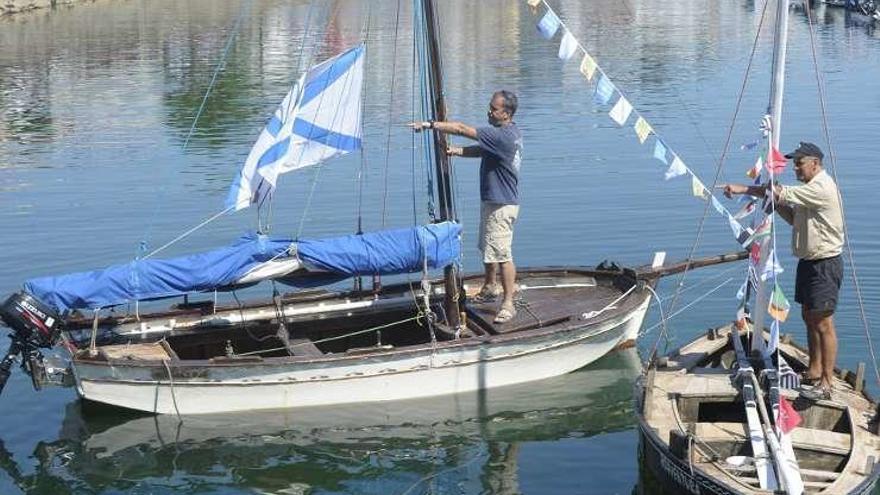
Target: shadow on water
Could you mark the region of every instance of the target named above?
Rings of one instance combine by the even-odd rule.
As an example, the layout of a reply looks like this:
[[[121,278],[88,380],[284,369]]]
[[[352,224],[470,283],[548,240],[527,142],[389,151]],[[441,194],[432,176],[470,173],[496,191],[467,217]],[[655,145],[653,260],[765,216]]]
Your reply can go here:
[[[638,354],[634,349],[614,353],[579,371],[556,378],[476,393],[408,401],[235,414],[186,417],[180,423],[176,417],[140,415],[81,401],[69,402],[57,440],[39,443],[32,455],[37,462],[34,472],[25,474],[5,448],[0,454],[0,466],[23,492],[52,494],[115,491],[212,491],[223,489],[277,493],[423,493],[430,488],[455,487],[455,493],[520,493],[518,475],[521,446],[526,443],[582,438],[634,428],[631,387],[640,369]]]

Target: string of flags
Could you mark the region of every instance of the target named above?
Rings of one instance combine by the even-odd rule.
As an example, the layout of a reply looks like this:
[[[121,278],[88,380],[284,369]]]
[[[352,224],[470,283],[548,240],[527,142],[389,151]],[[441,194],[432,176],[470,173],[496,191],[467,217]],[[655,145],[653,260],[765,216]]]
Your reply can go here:
[[[736,295],[743,303],[736,320],[744,322],[746,291],[749,284],[772,283],[773,287],[767,311],[772,318],[771,330],[778,338],[779,324],[787,319],[790,305],[775,277],[783,271],[775,252],[775,240],[770,247],[773,229],[772,214],[760,219],[755,215],[751,226],[743,226],[744,222],[755,213],[764,210],[757,208],[758,199],[738,199],[746,202],[734,215],[720,202],[681,158],[661,137],[647,120],[614,84],[592,56],[578,41],[552,8],[543,0],[526,0],[534,15],[544,11],[536,25],[539,35],[548,40],[552,39],[561,31],[558,58],[563,61],[571,60],[578,52],[582,53],[579,71],[588,82],[595,84],[593,98],[598,105],[611,105],[608,115],[618,126],[623,127],[635,117],[632,127],[640,144],[645,146],[653,135],[652,157],[667,166],[663,179],[669,180],[687,175],[691,176],[691,190],[694,197],[710,202],[715,211],[726,218],[733,235],[742,246],[750,250],[750,267],[745,281]],[[771,179],[783,171],[787,159],[771,144],[759,156],[752,167],[744,174],[756,184],[761,184],[762,173],[766,172]],[[754,141],[742,145],[741,150],[753,150],[766,140],[770,132],[770,118],[765,116],[761,126],[761,134]],[[762,251],[766,259],[761,259]]]
[[[693,196],[705,201],[710,201],[713,209],[721,215],[726,217],[733,235],[745,248],[749,245],[744,243],[751,238],[752,230],[739,222],[740,218],[733,214],[720,202],[681,158],[657,133],[654,128],[615,85],[590,54],[578,41],[552,8],[543,0],[526,0],[534,15],[540,14],[542,3],[544,8],[541,16],[536,25],[537,33],[545,39],[551,40],[561,31],[558,58],[564,61],[572,59],[579,51],[582,55],[579,70],[588,82],[595,83],[593,98],[598,105],[608,105],[614,102],[607,115],[620,127],[626,126],[629,121],[633,121],[632,128],[640,144],[646,146],[650,137],[654,137],[653,141],[652,156],[668,167],[664,174],[664,179],[668,180],[690,174]]]

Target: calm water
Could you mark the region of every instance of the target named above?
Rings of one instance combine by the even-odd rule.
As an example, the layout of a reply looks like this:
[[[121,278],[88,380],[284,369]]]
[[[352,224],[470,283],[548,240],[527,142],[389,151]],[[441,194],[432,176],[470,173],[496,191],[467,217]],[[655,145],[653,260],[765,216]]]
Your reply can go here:
[[[221,209],[228,185],[267,117],[303,66],[368,37],[365,153],[283,177],[272,220],[274,234],[317,236],[354,232],[360,214],[366,229],[424,221],[427,210],[425,166],[403,124],[413,118],[411,13],[406,0],[398,21],[397,2],[326,2],[181,0],[130,0],[89,5],[0,21],[0,295],[15,291],[27,277],[93,268],[132,259],[142,241],[155,248]],[[639,481],[631,384],[639,369],[634,352],[613,355],[569,376],[480,395],[391,404],[174,421],[82,406],[71,388],[34,392],[21,372],[12,377],[0,401],[0,493],[479,493],[632,493]],[[519,265],[594,264],[605,259],[640,265],[661,249],[673,260],[685,257],[694,241],[705,204],[691,198],[688,180],[662,181],[663,167],[637,142],[631,128],[618,129],[591,100],[590,88],[577,71],[577,63],[556,60],[556,43],[538,38],[526,3],[513,0],[440,1],[448,101],[453,119],[482,124],[489,95],[500,87],[516,90],[522,103],[516,118],[527,139],[516,250]],[[729,128],[764,3],[751,1],[561,0],[552,2],[568,26],[630,100],[705,183],[710,184]],[[827,92],[830,127],[868,319],[880,321],[880,241],[872,196],[880,176],[875,153],[880,120],[880,31],[836,11],[819,10],[816,44]],[[677,307],[691,306],[671,321],[671,346],[732,317],[742,268],[725,266],[689,274]],[[807,139],[824,145],[805,13],[793,12],[783,148]],[[738,146],[753,140],[768,97],[770,34],[763,32],[722,178],[739,181],[755,157]],[[838,317],[842,367],[870,360],[857,308],[853,281],[847,280]],[[466,229],[464,263],[469,270],[480,268],[475,245],[477,198],[476,164],[461,160],[457,166],[457,193]],[[256,225],[255,211],[226,216],[166,251],[170,256],[215,246]],[[736,250],[725,221],[713,213],[708,217],[697,254],[706,255]],[[184,147],[195,114],[238,18],[241,26],[191,139]],[[655,307],[640,346],[642,353],[658,338]],[[792,294],[793,262],[785,249],[783,287]],[[802,324],[794,318],[783,327],[804,342]],[[661,297],[672,296],[675,280],[660,285]]]

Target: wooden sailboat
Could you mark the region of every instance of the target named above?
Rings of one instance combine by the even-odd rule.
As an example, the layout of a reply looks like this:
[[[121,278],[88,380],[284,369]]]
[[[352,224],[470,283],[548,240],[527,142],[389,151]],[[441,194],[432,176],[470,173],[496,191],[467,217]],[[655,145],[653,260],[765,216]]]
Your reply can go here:
[[[634,342],[651,298],[647,287],[660,272],[597,268],[534,268],[520,271],[520,310],[516,319],[501,325],[492,323],[493,305],[467,303],[467,295],[479,288],[479,276],[460,276],[455,261],[459,242],[444,135],[437,133],[432,144],[439,198],[438,222],[412,231],[357,235],[337,242],[297,242],[252,238],[210,255],[168,260],[141,260],[100,271],[28,282],[25,291],[9,298],[3,307],[2,318],[12,329],[13,346],[0,366],[0,382],[4,382],[18,353],[37,386],[63,370],[46,367],[40,349],[51,347],[62,333],[71,356],[70,375],[81,398],[126,408],[162,414],[198,414],[392,400],[474,391],[561,375],[582,367],[619,346]],[[402,239],[414,245],[415,261],[403,267],[392,265],[387,272],[422,271],[421,284],[407,283],[347,291],[302,291],[239,304],[221,305],[211,299],[189,300],[189,294],[233,289],[267,279],[285,280],[333,275],[355,277],[376,275],[371,269],[353,268],[333,273],[336,260],[360,257],[373,262],[378,252],[371,250],[374,245],[398,247]],[[426,91],[431,103],[426,120],[445,119],[436,13],[433,0],[416,0],[425,24],[416,30],[422,39],[429,78]],[[183,294],[184,302],[164,312],[139,312],[137,301]],[[232,258],[248,261],[232,278],[202,280],[203,274]],[[282,106],[314,96],[306,75]],[[190,289],[171,287],[195,263],[204,263]],[[280,113],[267,126],[265,133],[291,132]],[[339,56],[354,68],[362,52],[353,49]],[[107,308],[125,302],[135,310],[124,314],[107,314]],[[428,277],[428,266],[447,266],[442,280]],[[320,145],[354,143],[356,136],[338,141],[330,134]],[[332,72],[334,65],[324,62],[316,80]],[[161,277],[171,271],[171,281]]]
[[[804,493],[863,494],[872,493],[880,475],[880,441],[877,418],[877,404],[864,389],[864,364],[856,374],[838,370],[830,400],[810,401],[800,397],[794,383],[798,374],[808,369],[808,353],[779,333],[777,314],[769,313],[776,320],[770,331],[762,331],[769,295],[762,282],[766,273],[776,274],[770,242],[756,242],[761,258],[750,271],[744,305],[753,286],[757,287],[752,321],[743,305],[735,323],[714,328],[664,358],[654,359],[637,384],[636,395],[643,472],[675,493],[710,494],[758,494],[781,493],[796,495]],[[777,1],[773,86],[771,90],[769,137],[770,149],[778,149],[787,34],[788,0]]]

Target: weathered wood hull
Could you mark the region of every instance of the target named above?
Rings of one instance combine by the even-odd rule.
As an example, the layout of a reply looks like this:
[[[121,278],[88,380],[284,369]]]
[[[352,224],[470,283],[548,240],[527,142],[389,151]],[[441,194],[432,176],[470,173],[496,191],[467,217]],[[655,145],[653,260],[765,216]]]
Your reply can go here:
[[[370,351],[353,355],[327,354],[314,357],[277,357],[261,359],[132,361],[90,359],[82,355],[73,359],[73,367],[78,394],[85,399],[131,409],[162,414],[200,414],[396,400],[468,392],[526,382],[564,374],[583,367],[624,343],[635,339],[644,319],[649,303],[648,291],[638,290],[622,299],[619,308],[594,319],[574,320],[520,331]]]

